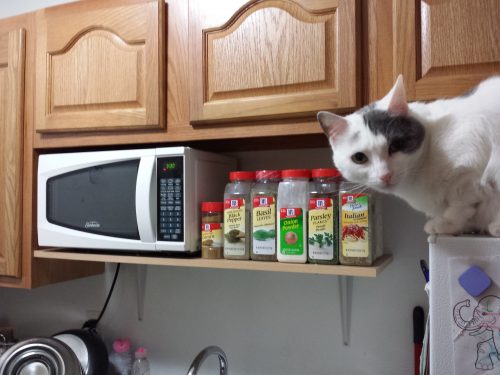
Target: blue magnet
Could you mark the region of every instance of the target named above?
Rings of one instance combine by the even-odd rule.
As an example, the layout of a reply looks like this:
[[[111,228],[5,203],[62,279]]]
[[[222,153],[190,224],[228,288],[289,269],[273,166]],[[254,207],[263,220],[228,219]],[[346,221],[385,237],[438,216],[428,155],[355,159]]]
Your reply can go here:
[[[485,290],[489,288],[491,284],[491,280],[488,275],[477,266],[471,266],[464,272],[460,275],[458,279],[459,283],[471,296],[476,297],[482,294]]]

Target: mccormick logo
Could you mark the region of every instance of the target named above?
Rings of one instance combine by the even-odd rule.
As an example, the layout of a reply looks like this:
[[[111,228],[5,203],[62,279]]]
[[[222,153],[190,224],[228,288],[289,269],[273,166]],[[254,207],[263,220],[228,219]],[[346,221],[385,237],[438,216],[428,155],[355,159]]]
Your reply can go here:
[[[100,223],[96,221],[87,221],[85,224],[85,228],[87,229],[92,228],[100,228]]]
[[[330,198],[324,199],[326,198],[311,198],[309,201],[309,209],[312,210],[325,210],[333,206],[333,200]]]
[[[354,196],[350,195],[348,195],[347,198],[347,202],[354,202]]]
[[[302,209],[300,208],[281,208],[280,211],[280,219],[284,219],[297,218],[301,216],[302,214]]]
[[[241,198],[237,199],[231,199],[229,198],[224,200],[224,209],[239,209],[243,207],[244,207],[245,203],[244,199]]]
[[[201,230],[204,232],[211,232],[214,230],[220,229],[222,228],[221,223],[207,223],[201,225]]]
[[[274,204],[274,198],[271,196],[257,196],[253,198],[253,204],[254,208],[259,207],[269,207]]]

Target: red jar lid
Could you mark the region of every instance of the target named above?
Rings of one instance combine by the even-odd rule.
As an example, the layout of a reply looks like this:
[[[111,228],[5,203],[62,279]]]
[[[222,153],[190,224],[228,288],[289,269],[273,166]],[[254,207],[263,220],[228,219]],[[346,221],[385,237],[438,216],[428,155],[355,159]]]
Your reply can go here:
[[[287,170],[283,170],[282,173],[282,178],[310,178],[310,171],[307,169],[289,169]]]
[[[234,172],[230,172],[229,177],[230,181],[241,180],[255,180],[255,172],[245,171],[232,171]]]
[[[280,179],[281,177],[281,171],[279,170],[258,170],[260,171],[256,171],[256,179]]]
[[[224,203],[222,202],[202,202],[201,205],[201,211],[206,212],[223,212],[224,208]]]
[[[340,177],[341,175],[339,171],[335,168],[319,168],[317,169],[313,169],[311,172],[313,178],[324,177]]]

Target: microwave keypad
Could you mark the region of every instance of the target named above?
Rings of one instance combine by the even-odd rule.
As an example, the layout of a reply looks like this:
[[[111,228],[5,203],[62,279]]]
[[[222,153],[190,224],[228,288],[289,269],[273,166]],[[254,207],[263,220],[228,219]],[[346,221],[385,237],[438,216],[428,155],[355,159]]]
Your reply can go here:
[[[182,167],[182,157],[175,157],[171,158],[164,158],[158,159],[158,216],[158,240],[163,241],[183,241],[183,194]]]

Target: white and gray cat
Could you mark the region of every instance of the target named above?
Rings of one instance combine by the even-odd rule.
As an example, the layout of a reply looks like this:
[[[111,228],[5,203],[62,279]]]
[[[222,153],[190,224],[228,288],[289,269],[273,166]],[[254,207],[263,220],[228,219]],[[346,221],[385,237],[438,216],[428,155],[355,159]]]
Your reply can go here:
[[[406,201],[414,208],[425,213],[429,219],[423,229],[430,234],[457,234],[473,231],[489,232],[493,236],[500,237],[500,75],[481,82],[475,89],[463,96],[426,103],[420,102],[407,103],[403,79],[399,76],[393,88],[384,98],[350,115],[343,117],[324,111],[318,113],[318,119],[332,146],[334,163],[347,180],[398,196]]]

